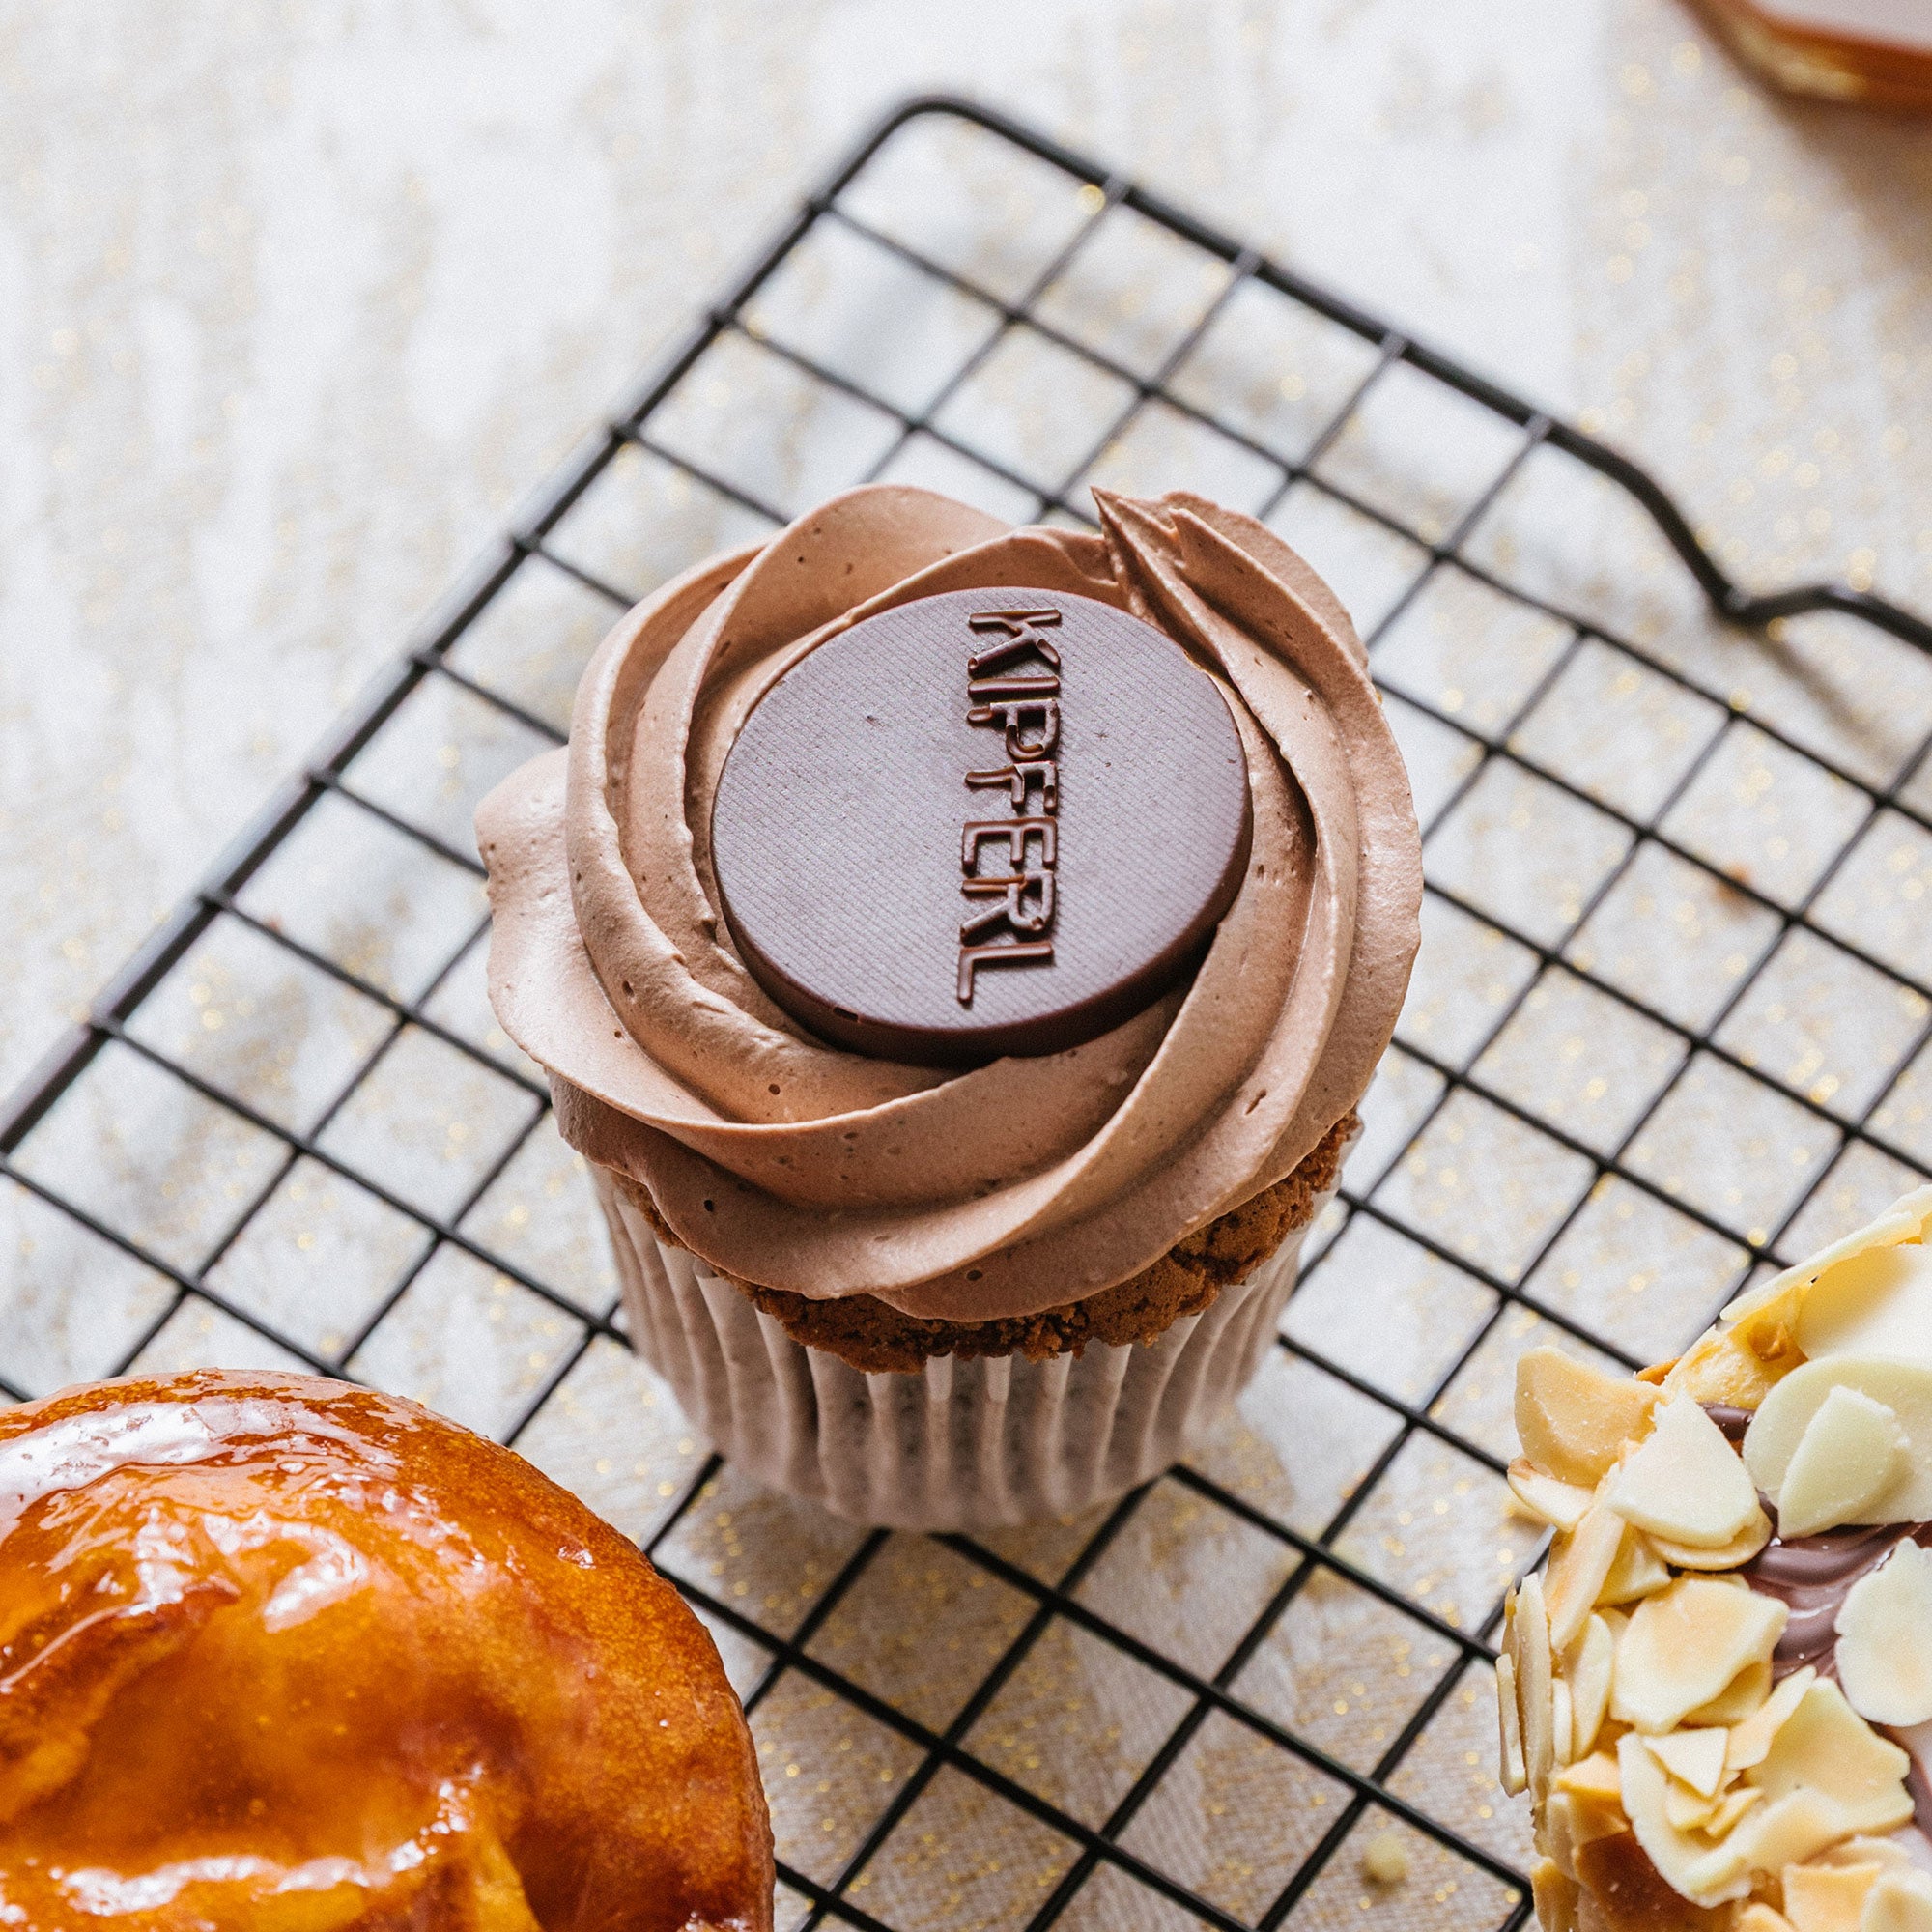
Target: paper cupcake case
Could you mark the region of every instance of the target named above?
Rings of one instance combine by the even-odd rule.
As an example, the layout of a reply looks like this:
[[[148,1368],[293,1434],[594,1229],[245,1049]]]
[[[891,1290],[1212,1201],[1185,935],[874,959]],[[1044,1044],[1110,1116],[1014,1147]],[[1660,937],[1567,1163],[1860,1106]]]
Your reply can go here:
[[[928,1359],[922,1372],[861,1372],[831,1351],[804,1346],[688,1250],[661,1240],[616,1179],[599,1167],[594,1176],[609,1226],[635,1346],[667,1380],[683,1410],[727,1457],[756,1478],[861,1523],[927,1530],[981,1529],[1074,1513],[1121,1494],[1179,1461],[1255,1375],[1293,1285],[1303,1241],[1333,1192],[1315,1196],[1310,1216],[1242,1281],[1223,1288],[1207,1310],[1176,1321],[1151,1343],[1090,1345],[1036,1361],[1021,1355]]]

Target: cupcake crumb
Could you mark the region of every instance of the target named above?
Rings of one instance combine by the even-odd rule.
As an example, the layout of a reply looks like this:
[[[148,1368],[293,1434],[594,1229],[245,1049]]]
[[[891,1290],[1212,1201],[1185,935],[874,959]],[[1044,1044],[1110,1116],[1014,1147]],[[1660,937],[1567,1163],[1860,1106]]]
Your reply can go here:
[[[1361,1863],[1364,1874],[1375,1885],[1393,1888],[1408,1877],[1409,1861],[1406,1847],[1394,1831],[1384,1831],[1370,1839],[1362,1854]]]

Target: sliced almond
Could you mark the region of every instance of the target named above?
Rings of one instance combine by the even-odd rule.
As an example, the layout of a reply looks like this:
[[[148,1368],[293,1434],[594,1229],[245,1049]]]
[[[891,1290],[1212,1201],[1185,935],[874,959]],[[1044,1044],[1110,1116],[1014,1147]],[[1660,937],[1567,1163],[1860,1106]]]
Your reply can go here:
[[[1747,1348],[1728,1330],[1712,1329],[1699,1339],[1672,1368],[1663,1384],[1666,1395],[1722,1405],[1754,1410],[1778,1378],[1802,1360],[1794,1349],[1776,1362],[1769,1362]]]
[[[1848,1701],[1861,1716],[1873,1722],[1907,1728],[1932,1720],[1932,1553],[1908,1538],[1900,1541],[1882,1563],[1853,1583],[1836,1617],[1838,1676]]]
[[[1639,1605],[1617,1646],[1610,1713],[1619,1720],[1653,1736],[1670,1731],[1690,1712],[1714,1699],[1748,1665],[1768,1661],[1788,1615],[1784,1605],[1731,1579],[1686,1576]]]
[[[1693,1864],[1686,1880],[1707,1893],[1719,1892],[1741,1882],[1748,1889],[1751,1873],[1770,1874],[1804,1861],[1851,1833],[1842,1807],[1819,1791],[1800,1787],[1776,1800],[1752,1807],[1716,1846]]]
[[[1558,1678],[1552,1681],[1551,1693],[1552,1736],[1552,1752],[1554,1763],[1559,1766],[1568,1764],[1573,1759],[1573,1718],[1571,1694],[1568,1685]]]
[[[1664,1882],[1694,1904],[1709,1907],[1747,1895],[1751,1887],[1747,1869],[1719,1873],[1700,1873],[1709,1859],[1709,1845],[1691,1832],[1679,1830],[1670,1823],[1667,1812],[1670,1777],[1640,1736],[1629,1732],[1619,1741],[1618,1751],[1622,1802],[1639,1844]]]
[[[1535,1811],[1531,1845],[1539,1859],[1550,1861],[1567,1875],[1575,1874],[1575,1847],[1568,1837],[1561,1818],[1552,1819],[1552,1806],[1560,1814],[1575,1802],[1553,1791],[1547,1803]]]
[[[1554,1766],[1552,1662],[1541,1578],[1532,1574],[1519,1586],[1513,1631],[1516,1649],[1516,1690],[1521,1728],[1524,1767],[1530,1792],[1540,1801]]]
[[[1629,1831],[1629,1820],[1623,1809],[1620,1797],[1610,1801],[1577,1799],[1573,1801],[1576,1810],[1576,1832],[1578,1843],[1586,1843],[1592,1838],[1610,1835]]]
[[[1932,1516],[1932,1367],[1873,1357],[1835,1355],[1804,1364],[1776,1385],[1758,1408],[1745,1436],[1744,1459],[1759,1488],[1769,1494],[1779,1495],[1797,1451],[1812,1420],[1835,1388],[1851,1389],[1890,1409],[1908,1438],[1903,1458],[1889,1486],[1863,1512],[1874,1522],[1919,1521]]]
[[[1791,1921],[1764,1901],[1753,1901],[1743,1908],[1735,1922],[1734,1932],[1794,1932]]]
[[[1729,1732],[1720,1727],[1680,1728],[1664,1735],[1645,1738],[1646,1746],[1672,1776],[1704,1798],[1714,1798],[1724,1776]]]
[[[1516,1686],[1514,1657],[1506,1650],[1498,1656],[1495,1665],[1495,1690],[1499,1726],[1499,1778],[1505,1792],[1512,1796],[1520,1795],[1527,1785]]]
[[[1796,1932],[1859,1932],[1864,1901],[1883,1869],[1875,1862],[1853,1865],[1830,1865],[1803,1864],[1787,1866],[1782,1873],[1784,1910]]]
[[[1880,1877],[1866,1897],[1859,1932],[1932,1932],[1932,1878],[1917,1870],[1910,1872],[1889,1871]]]
[[[1590,1751],[1601,1729],[1610,1696],[1614,1660],[1614,1644],[1609,1626],[1602,1615],[1592,1614],[1580,1635],[1565,1651],[1560,1664],[1571,1690],[1574,1755],[1580,1758]]]
[[[1836,1354],[1893,1357],[1932,1365],[1932,1250],[1917,1242],[1873,1248],[1847,1259],[1825,1271],[1803,1300],[1791,1323],[1794,1338],[1806,1357],[1817,1358]]]
[[[1762,1799],[1763,1794],[1756,1787],[1743,1786],[1731,1790],[1723,1796],[1702,1829],[1707,1836],[1715,1841],[1723,1839],[1735,1827],[1746,1812]]]
[[[1573,1532],[1592,1501],[1592,1490],[1541,1473],[1526,1458],[1519,1458],[1509,1465],[1506,1478],[1517,1500],[1532,1516],[1563,1533]]]
[[[1719,1800],[1713,1796],[1700,1795],[1673,1777],[1668,1783],[1665,1800],[1665,1815],[1673,1829],[1687,1833],[1703,1830],[1719,1807]]]
[[[1732,1772],[1746,1771],[1763,1762],[1779,1728],[1797,1709],[1817,1674],[1808,1664],[1778,1683],[1756,1712],[1730,1727],[1726,1754],[1726,1770]]]
[[[1535,1844],[1538,1851],[1554,1860],[1565,1872],[1576,1872],[1578,1849],[1596,1838],[1627,1832],[1630,1827],[1616,1796],[1605,1799],[1581,1797],[1552,1788],[1537,1818]]]
[[[1845,1524],[1871,1520],[1870,1513],[1898,1477],[1910,1449],[1905,1432],[1889,1406],[1856,1389],[1842,1385],[1832,1387],[1806,1425],[1788,1464],[1777,1497],[1780,1534],[1801,1537]]]
[[[1527,1351],[1518,1362],[1514,1415],[1523,1455],[1540,1470],[1562,1481],[1592,1489],[1614,1463],[1624,1443],[1642,1435],[1659,1397],[1658,1390],[1629,1378],[1612,1376],[1546,1345]]]
[[[1867,1225],[1832,1243],[1812,1257],[1738,1296],[1721,1311],[1721,1319],[1736,1325],[1764,1315],[1788,1323],[1807,1292],[1828,1269],[1862,1252],[1910,1240],[1921,1240],[1932,1218],[1932,1185],[1907,1193]]]
[[[1903,1780],[1912,1761],[1904,1750],[1879,1736],[1852,1708],[1836,1685],[1821,1678],[1809,1685],[1794,1712],[1777,1730],[1763,1761],[1744,1774],[1748,1782],[1764,1790],[1773,1804],[1799,1790],[1816,1792],[1833,1802],[1844,1815],[1845,1827],[1835,1837],[1858,1832],[1878,1833],[1893,1830],[1913,1817],[1913,1803]],[[1778,1861],[1804,1862],[1815,1847]]]
[[[1606,1502],[1629,1523],[1653,1535],[1698,1548],[1719,1548],[1734,1540],[1758,1513],[1755,1488],[1738,1454],[1700,1405],[1686,1396],[1665,1402],[1655,1414],[1651,1433],[1618,1471],[1609,1488]]]
[[[1643,1534],[1627,1526],[1615,1560],[1599,1595],[1599,1604],[1613,1606],[1635,1603],[1667,1587],[1672,1580],[1671,1572]]]
[[[1679,1568],[1714,1571],[1736,1569],[1750,1561],[1769,1542],[1772,1532],[1772,1521],[1753,1497],[1752,1517],[1728,1544],[1704,1549],[1653,1535],[1648,1540],[1655,1553],[1665,1563]]]
[[[1733,1725],[1749,1717],[1764,1705],[1773,1690],[1773,1672],[1771,1661],[1766,1659],[1746,1666],[1719,1697],[1686,1715],[1685,1722],[1699,1725]]]
[[[1531,1872],[1531,1888],[1537,1921],[1543,1932],[1577,1932],[1579,1890],[1573,1874],[1565,1874],[1553,1860],[1542,1859]]]
[[[1561,1769],[1552,1778],[1552,1787],[1569,1795],[1601,1804],[1621,1804],[1619,1773],[1616,1757],[1608,1751],[1598,1751]]]
[[[1606,1506],[1597,1505],[1587,1509],[1573,1534],[1559,1538],[1551,1552],[1546,1583],[1551,1647],[1556,1650],[1567,1649],[1581,1631],[1603,1594],[1627,1534],[1625,1520]]]
[[[1894,1837],[1877,1837],[1860,1834],[1831,1847],[1816,1856],[1810,1862],[1825,1865],[1868,1863],[1878,1865],[1881,1870],[1914,1870],[1918,1868],[1911,1856]]]

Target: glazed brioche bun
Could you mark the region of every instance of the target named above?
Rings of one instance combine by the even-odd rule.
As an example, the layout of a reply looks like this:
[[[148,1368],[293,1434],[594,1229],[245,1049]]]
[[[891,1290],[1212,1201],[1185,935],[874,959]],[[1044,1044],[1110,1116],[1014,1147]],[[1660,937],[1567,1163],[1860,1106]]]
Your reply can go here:
[[[205,1373],[89,1385],[0,1413],[0,1922],[50,1932],[216,1927],[276,1932],[411,1926],[444,1932],[763,1932],[771,1923],[773,1869],[768,1819],[749,1733],[709,1634],[633,1546],[519,1457],[408,1402],[325,1379],[268,1373]]]

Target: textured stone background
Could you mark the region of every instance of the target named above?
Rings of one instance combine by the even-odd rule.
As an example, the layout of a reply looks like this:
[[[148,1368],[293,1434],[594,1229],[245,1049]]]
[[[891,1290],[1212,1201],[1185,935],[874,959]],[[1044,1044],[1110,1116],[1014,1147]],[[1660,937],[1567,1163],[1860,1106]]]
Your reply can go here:
[[[220,6],[208,0],[0,0],[0,923],[10,936],[9,998],[0,1005],[0,1088],[17,1079],[502,518],[865,120],[914,87],[967,86],[1095,151],[1618,439],[1681,488],[1746,577],[1770,582],[1827,567],[1932,607],[1932,126],[1774,102],[1750,87],[1674,0],[979,0],[969,8],[902,0],[298,0]]]

